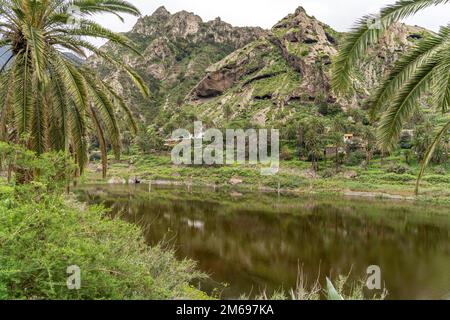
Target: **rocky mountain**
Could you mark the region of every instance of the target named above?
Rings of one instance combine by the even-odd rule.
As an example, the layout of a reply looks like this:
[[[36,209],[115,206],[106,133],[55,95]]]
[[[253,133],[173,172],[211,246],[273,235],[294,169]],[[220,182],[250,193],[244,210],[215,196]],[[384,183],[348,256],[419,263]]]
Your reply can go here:
[[[218,18],[213,21],[204,22],[198,15],[184,11],[173,14],[169,13],[164,7],[160,7],[152,15],[140,18],[132,30],[126,35],[136,43],[142,53],[142,58],[107,43],[103,48],[115,56],[123,58],[143,76],[152,91],[152,98],[146,101],[141,98],[139,93],[124,74],[114,72],[94,56],[87,62],[96,67],[102,76],[110,81],[113,85],[124,97],[128,97],[135,112],[147,119],[153,119],[158,113],[159,108],[163,105],[169,106],[182,104],[185,97],[190,91],[203,77],[208,66],[222,59],[232,52],[265,35],[265,31],[259,28],[245,28],[234,27]]]
[[[302,7],[279,22],[269,31],[256,28],[236,28],[218,19],[206,22],[194,14],[183,11],[172,15],[162,6],[152,15],[141,18],[127,36],[138,44],[143,53],[142,58],[107,44],[103,49],[123,58],[143,75],[153,93],[153,97],[147,101],[142,100],[137,90],[123,74],[114,72],[94,57],[89,62],[129,100],[136,113],[149,122],[156,122],[168,132],[184,121],[191,121],[191,116],[216,125],[223,125],[238,122],[241,126],[282,124],[300,113],[307,113],[320,105],[336,105],[344,109],[364,107],[364,98],[368,95],[366,88],[371,87],[379,81],[399,55],[409,47],[427,31],[423,29],[399,24],[394,25],[377,47],[371,50],[361,64],[357,94],[350,100],[338,100],[330,90],[330,66],[343,35],[307,14]]]
[[[211,119],[216,124],[223,124],[238,120],[243,125],[264,125],[285,122],[300,112],[307,113],[312,106],[336,104],[345,109],[364,106],[364,99],[368,94],[365,88],[371,88],[379,81],[399,55],[424,35],[425,30],[400,24],[395,24],[378,45],[367,54],[359,69],[357,93],[351,100],[338,100],[332,93],[330,83],[330,67],[333,56],[337,54],[338,45],[343,35],[308,15],[303,8],[298,8],[295,13],[289,15],[274,26],[267,36],[251,43],[208,68],[205,76],[194,88],[186,99],[186,104],[194,108],[200,117]]]

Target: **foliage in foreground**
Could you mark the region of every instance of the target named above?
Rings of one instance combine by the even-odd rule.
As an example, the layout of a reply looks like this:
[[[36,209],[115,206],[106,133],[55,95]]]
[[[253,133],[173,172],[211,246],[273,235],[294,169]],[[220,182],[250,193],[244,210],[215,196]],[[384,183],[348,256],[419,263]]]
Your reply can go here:
[[[429,142],[426,153],[422,160],[422,166],[416,184],[416,195],[419,191],[419,184],[424,174],[426,168],[443,139],[448,143],[447,135],[450,130],[449,106],[450,102],[450,66],[448,53],[450,49],[450,28],[442,27],[438,33],[429,35],[420,41],[409,51],[401,56],[370,99],[370,106],[373,120],[379,120],[378,141],[381,147],[386,151],[392,150],[400,137],[403,126],[418,108],[423,106],[422,102],[427,96],[431,98],[431,105],[435,111],[447,116],[445,123],[437,128],[433,140]],[[395,23],[411,16],[428,7],[449,3],[449,0],[398,0],[395,4],[389,5],[380,11],[379,16],[373,15],[362,18],[357,24],[351,33],[347,35],[333,66],[332,85],[335,92],[344,95],[352,91],[355,80],[355,71],[365,52],[373,45],[377,43],[389,27]]]
[[[12,182],[0,181],[0,299],[164,299],[187,298],[208,298],[204,294],[190,286],[191,281],[203,277],[196,269],[193,261],[177,261],[172,251],[159,247],[148,247],[138,227],[119,220],[113,220],[101,206],[86,207],[63,196],[61,190],[70,183],[71,176],[67,171],[73,170],[68,158],[63,153],[47,153],[39,156],[21,147],[0,143],[0,170],[14,166],[20,172],[32,172],[33,180],[26,184],[15,184],[20,177],[17,173],[9,178]],[[81,290],[68,290],[66,281],[68,277],[67,267],[77,265],[81,270]]]
[[[180,262],[175,259],[173,252],[157,247],[147,247],[139,228],[125,222],[108,218],[101,207],[82,208],[78,203],[69,204],[61,195],[45,195],[39,192],[31,192],[31,185],[19,197],[12,187],[3,186],[0,190],[0,299],[164,299],[187,298],[206,298],[204,294],[192,288],[189,284],[193,279],[203,277],[196,270],[193,262],[187,260]],[[66,268],[75,264],[81,268],[81,290],[68,290]]]
[[[192,280],[204,277],[195,269],[195,263],[189,260],[177,261],[173,252],[159,246],[149,247],[138,227],[119,220],[112,219],[102,207],[86,207],[62,195],[62,190],[69,185],[75,165],[63,152],[55,152],[38,155],[20,146],[0,142],[0,171],[6,172],[9,168],[14,167],[16,173],[8,177],[10,182],[0,181],[0,299],[144,299],[207,298],[206,295],[190,286]],[[81,271],[81,290],[68,290],[66,281],[68,277],[67,270],[68,266],[78,266]],[[28,173],[33,180],[26,184],[17,183],[23,178],[17,172]]]
[[[291,289],[287,295],[282,291],[275,292],[270,296],[265,292],[264,292],[255,298],[259,300],[288,300],[286,299],[303,301],[312,300],[319,300],[323,297],[327,300],[384,300],[388,295],[387,289],[384,289],[374,294],[365,294],[366,283],[362,281],[353,282],[349,281],[349,276],[340,275],[334,284],[327,276],[326,281],[326,286],[323,288],[317,279],[311,286],[308,286],[307,280],[301,269],[298,276],[297,284],[295,289]]]
[[[0,140],[20,143],[39,154],[50,151],[64,151],[74,157],[81,172],[87,163],[87,132],[92,127],[96,135],[105,158],[108,142],[117,156],[121,153],[117,108],[123,112],[121,116],[127,118],[132,128],[136,129],[130,110],[118,93],[87,66],[79,61],[79,57],[86,58],[89,52],[93,53],[113,67],[128,74],[146,97],[150,94],[141,77],[128,65],[111,57],[104,51],[93,46],[87,39],[94,37],[106,40],[138,53],[130,40],[99,25],[89,18],[97,14],[111,13],[122,19],[120,14],[140,15],[139,10],[130,3],[120,0],[47,0],[43,1],[31,0],[0,0],[0,48],[7,50],[7,60],[0,68],[0,93],[3,98],[0,104]],[[103,171],[106,172],[106,162],[103,162]]]

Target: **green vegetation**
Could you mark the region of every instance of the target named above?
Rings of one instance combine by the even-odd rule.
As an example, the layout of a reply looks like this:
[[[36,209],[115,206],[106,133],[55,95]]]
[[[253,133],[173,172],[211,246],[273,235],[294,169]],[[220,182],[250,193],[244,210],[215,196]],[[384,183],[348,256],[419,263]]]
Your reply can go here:
[[[438,33],[427,35],[410,50],[400,57],[371,98],[370,103],[372,120],[378,121],[378,139],[383,151],[389,151],[395,148],[402,131],[403,126],[420,106],[425,98],[431,97],[431,105],[434,111],[447,115],[444,125],[438,126],[433,138],[427,141],[426,150],[422,157],[422,166],[418,176],[416,187],[416,195],[419,191],[419,184],[425,172],[426,167],[432,159],[434,154],[442,151],[439,147],[443,142],[448,144],[448,134],[450,130],[449,106],[450,102],[450,66],[448,56],[450,49],[450,28],[443,26]],[[382,9],[379,16],[369,16],[359,22],[354,30],[345,37],[339,53],[334,62],[332,78],[332,85],[336,92],[343,95],[353,91],[354,71],[370,46],[376,44],[391,25],[415,14],[419,11],[428,7],[447,3],[447,1],[435,0],[424,0],[422,1],[399,1]],[[369,19],[375,20],[376,25],[370,25]]]
[[[143,155],[139,152],[134,155],[125,155],[121,161],[110,160],[109,179],[103,180],[97,168],[98,164],[93,163],[83,179],[84,183],[106,183],[113,177],[116,183],[127,183],[130,178],[138,177],[143,183],[154,182],[152,183],[165,182],[174,184],[201,185],[212,187],[231,187],[240,189],[277,191],[278,189],[299,194],[307,193],[318,194],[329,194],[380,197],[404,198],[439,203],[448,203],[450,192],[448,188],[450,181],[450,168],[446,165],[435,165],[424,178],[422,192],[418,198],[414,197],[414,188],[416,176],[420,169],[415,160],[409,167],[400,151],[382,160],[378,155],[371,162],[370,167],[366,169],[364,162],[365,155],[348,157],[344,157],[338,172],[334,161],[321,161],[316,163],[318,170],[315,174],[311,167],[313,162],[299,160],[294,157],[290,160],[281,160],[279,173],[274,176],[261,176],[259,166],[248,165],[214,166],[173,166],[169,155]],[[296,152],[289,151],[290,155]]]
[[[197,35],[182,32],[169,38],[165,18],[144,17],[138,23],[148,23],[157,30],[147,38],[135,29],[126,35],[116,34],[89,19],[92,15],[106,13],[140,15],[135,7],[123,0],[21,1],[0,0],[0,50],[8,56],[0,68],[0,289],[0,299],[208,299],[208,295],[192,287],[193,281],[204,278],[192,260],[177,261],[174,252],[160,245],[149,247],[139,227],[114,218],[103,207],[80,204],[69,193],[79,183],[165,183],[191,186],[196,185],[300,194],[332,194],[414,200],[450,204],[449,130],[450,76],[450,28],[444,26],[438,34],[420,33],[413,49],[401,56],[365,108],[354,107],[349,98],[337,99],[331,92],[329,69],[335,48],[342,35],[321,24],[321,41],[305,35],[290,16],[263,38],[255,28],[234,28],[231,36],[222,32],[220,21],[200,23]],[[199,166],[173,166],[168,153],[167,138],[173,130],[180,128],[192,129],[193,121],[201,120],[206,128],[281,128],[281,165],[278,175],[262,176],[260,165]],[[348,35],[334,64],[331,85],[343,96],[355,86],[353,74],[358,62],[372,60],[366,54],[369,45],[379,40],[387,27],[427,6],[444,3],[438,0],[398,1],[381,12],[381,29],[372,29],[365,23]],[[326,291],[329,299],[363,298],[362,285],[344,291],[345,278],[340,278],[336,288],[328,281],[326,290],[315,286],[309,291],[301,285],[289,295],[294,299],[318,299],[318,291]],[[81,290],[67,290],[67,268],[72,265],[80,266],[82,274]],[[110,41],[99,50],[85,38],[94,37]],[[80,62],[89,51],[95,54],[87,63]],[[317,21],[307,15],[306,28]],[[134,122],[132,113],[139,114],[140,124]],[[75,3],[78,10],[74,17],[70,5]],[[194,93],[203,84],[205,93]],[[418,183],[421,179],[423,187],[419,196]],[[128,108],[129,101],[135,103],[136,109]],[[430,164],[430,171],[425,175],[425,167]],[[277,293],[273,298],[288,298]],[[305,19],[300,8],[296,13]],[[120,60],[127,60],[134,69]],[[204,78],[208,69],[214,71]],[[398,35],[395,43],[403,42]]]
[[[205,277],[196,270],[195,263],[187,260],[177,262],[172,251],[159,247],[150,247],[145,243],[141,230],[137,227],[122,221],[110,218],[104,208],[95,206],[88,207],[62,194],[61,187],[69,183],[65,179],[64,169],[67,164],[67,158],[57,154],[45,154],[38,157],[31,152],[15,147],[8,147],[18,161],[14,165],[20,165],[24,171],[39,172],[29,184],[20,185],[0,179],[0,299],[182,299],[206,299],[206,295],[190,286],[192,280]],[[68,290],[66,283],[68,275],[65,270],[73,264],[81,268],[81,290]],[[8,148],[5,144],[1,144],[2,151]]]
[[[88,129],[93,126],[103,157],[106,157],[107,143],[111,144],[114,153],[118,158],[121,149],[120,132],[117,121],[117,109],[121,110],[132,128],[137,129],[130,112],[123,99],[108,83],[99,78],[95,71],[71,57],[87,57],[87,51],[92,52],[115,68],[126,72],[140,89],[144,96],[149,96],[149,91],[142,78],[129,66],[86,41],[86,36],[104,39],[133,51],[133,43],[125,37],[109,30],[89,19],[92,15],[106,13],[140,15],[138,9],[125,1],[115,0],[80,0],[75,3],[77,9],[75,13],[69,1],[11,1],[5,0],[0,2],[0,18],[2,22],[0,30],[0,47],[7,47],[11,57],[0,68],[0,94],[2,98],[0,106],[0,141],[8,141],[23,145],[39,154],[49,151],[62,151],[73,156],[80,171],[87,165]],[[104,174],[106,174],[106,162],[103,162]]]
[[[327,284],[326,288],[322,288],[318,280],[308,287],[306,278],[300,273],[298,282],[296,288],[287,293],[280,291],[273,293],[271,296],[264,292],[256,297],[257,300],[294,300],[303,301],[320,300],[323,295],[328,300],[357,300],[359,301],[368,299],[364,293],[364,289],[367,284],[363,281],[352,283],[348,280],[348,276],[339,276],[335,286],[330,279],[326,278]],[[381,294],[377,294],[369,298],[372,300],[385,300],[388,294],[387,290],[383,290]]]

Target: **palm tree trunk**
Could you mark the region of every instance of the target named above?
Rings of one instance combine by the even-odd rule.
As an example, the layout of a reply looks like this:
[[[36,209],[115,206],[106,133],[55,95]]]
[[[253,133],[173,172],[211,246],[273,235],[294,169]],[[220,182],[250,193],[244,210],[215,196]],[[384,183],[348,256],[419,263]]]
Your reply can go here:
[[[336,172],[340,171],[339,170],[339,148],[337,144],[336,146],[335,154],[336,156]]]
[[[11,164],[9,163],[8,162],[7,175],[7,182],[10,183],[11,183],[12,177],[12,173],[13,169]]]

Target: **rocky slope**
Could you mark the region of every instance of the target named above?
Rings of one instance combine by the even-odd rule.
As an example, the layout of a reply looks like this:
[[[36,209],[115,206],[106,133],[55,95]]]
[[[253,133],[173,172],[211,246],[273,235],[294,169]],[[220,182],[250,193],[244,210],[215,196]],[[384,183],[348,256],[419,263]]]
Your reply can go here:
[[[377,47],[371,50],[361,64],[357,94],[351,100],[339,100],[333,96],[330,86],[330,65],[343,35],[308,15],[303,8],[299,8],[278,23],[269,32],[256,28],[236,28],[220,20],[205,22],[198,16],[184,11],[172,15],[162,6],[152,15],[141,18],[127,35],[138,44],[143,53],[143,57],[139,57],[107,44],[103,49],[123,58],[143,76],[153,92],[153,97],[145,102],[131,83],[123,74],[114,72],[94,57],[88,61],[127,98],[136,114],[148,122],[158,121],[158,126],[165,127],[167,133],[176,126],[191,121],[191,116],[215,125],[229,125],[236,122],[243,126],[281,124],[300,113],[311,112],[312,108],[321,104],[336,105],[344,109],[364,107],[364,99],[367,95],[366,88],[373,87],[390,67],[397,57],[422,36],[425,30],[400,24],[394,25]]]
[[[334,97],[330,85],[330,65],[343,34],[339,33],[308,15],[303,8],[298,8],[294,14],[289,15],[274,26],[267,36],[252,43],[234,52],[221,61],[209,67],[206,75],[194,88],[186,99],[186,104],[196,109],[201,117],[210,119],[217,125],[237,121],[244,125],[264,125],[283,122],[313,105],[326,104],[336,104],[345,109],[364,106],[364,98],[368,95],[366,88],[373,87],[401,53],[413,44],[417,39],[421,38],[425,30],[400,24],[395,24],[378,45],[370,51],[361,64],[356,96],[349,100],[339,100]]]
[[[169,13],[164,7],[160,7],[152,15],[140,18],[132,30],[126,35],[134,41],[143,53],[143,58],[106,43],[103,49],[123,59],[138,71],[144,78],[151,89],[153,97],[147,101],[143,100],[132,84],[124,74],[113,71],[95,57],[89,58],[89,63],[96,68],[104,78],[111,82],[116,89],[127,98],[136,113],[148,119],[153,118],[161,105],[174,105],[181,104],[184,98],[196,83],[201,80],[207,67],[223,58],[235,50],[263,36],[265,32],[259,28],[240,28],[234,27],[218,18],[213,21],[205,22],[197,15],[183,11],[173,14]]]

